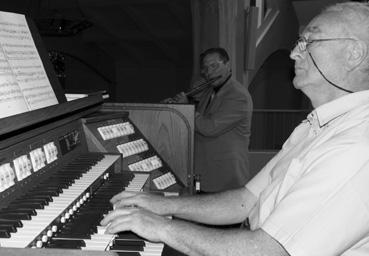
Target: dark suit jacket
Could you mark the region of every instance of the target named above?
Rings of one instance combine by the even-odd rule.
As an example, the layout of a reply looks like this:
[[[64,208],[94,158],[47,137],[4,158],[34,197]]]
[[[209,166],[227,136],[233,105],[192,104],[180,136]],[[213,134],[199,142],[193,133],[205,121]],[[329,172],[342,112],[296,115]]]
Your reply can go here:
[[[251,126],[252,108],[252,99],[247,89],[239,83],[231,78],[226,83],[217,93],[209,105],[208,104],[213,89],[209,88],[200,96],[196,111],[200,113],[195,119],[195,173],[200,173],[201,185],[201,190],[208,192],[217,192],[244,186],[250,177],[248,154],[248,150]]]

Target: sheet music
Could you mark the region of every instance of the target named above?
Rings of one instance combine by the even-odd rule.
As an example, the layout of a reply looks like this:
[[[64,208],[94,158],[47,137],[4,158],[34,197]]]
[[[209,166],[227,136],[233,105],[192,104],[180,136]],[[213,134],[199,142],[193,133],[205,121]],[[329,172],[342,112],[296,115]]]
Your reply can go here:
[[[56,104],[59,104],[49,81],[26,21],[24,15],[4,12],[0,12],[0,107],[6,106],[7,113],[1,113],[0,118],[3,117]]]
[[[28,107],[24,99],[23,95],[9,64],[1,47],[0,48],[0,110],[1,108],[0,114],[0,118],[1,118],[21,113],[28,111]]]

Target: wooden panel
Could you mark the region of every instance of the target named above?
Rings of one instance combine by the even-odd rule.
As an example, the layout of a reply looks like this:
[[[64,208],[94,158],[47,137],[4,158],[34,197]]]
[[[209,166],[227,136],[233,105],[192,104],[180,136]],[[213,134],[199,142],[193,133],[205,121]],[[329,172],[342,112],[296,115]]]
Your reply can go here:
[[[151,144],[136,125],[128,118],[129,113],[125,111],[113,112],[114,113],[103,111],[105,112],[96,112],[91,115],[84,118],[82,120],[87,142],[88,148],[90,152],[114,152],[119,153],[117,146],[142,139],[146,142],[148,147],[147,150],[124,157],[122,168],[123,171],[130,171],[129,165],[138,162],[142,161],[150,157],[157,156],[161,161],[162,166],[151,171],[148,180],[145,185],[144,190],[148,192],[174,192],[182,194],[188,192],[192,193],[193,188],[187,184],[183,184],[182,180],[176,177],[176,183],[165,189],[164,190],[156,186],[153,180],[158,177],[164,175],[169,172],[177,176],[176,174],[162,157]],[[125,123],[128,122],[133,126],[134,133],[105,140],[102,137],[99,131],[99,128],[119,124]]]
[[[192,187],[193,161],[194,122],[194,105],[154,104],[132,103],[105,103],[101,111],[129,111],[129,117],[168,164],[182,182]]]

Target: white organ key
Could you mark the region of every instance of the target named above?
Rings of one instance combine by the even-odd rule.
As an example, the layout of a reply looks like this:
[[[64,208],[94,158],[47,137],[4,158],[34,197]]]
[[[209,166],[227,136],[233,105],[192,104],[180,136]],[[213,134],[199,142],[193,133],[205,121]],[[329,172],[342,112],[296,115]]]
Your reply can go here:
[[[29,244],[49,225],[70,206],[71,202],[77,200],[89,187],[97,179],[121,156],[117,155],[104,155],[104,158],[101,160],[86,173],[85,173],[68,188],[63,190],[57,197],[53,197],[53,201],[42,209],[37,209],[36,211],[37,215],[32,217],[32,219],[27,221],[22,221],[23,227],[18,228],[16,233],[12,234],[11,238],[0,238],[0,246],[11,247],[24,248]]]

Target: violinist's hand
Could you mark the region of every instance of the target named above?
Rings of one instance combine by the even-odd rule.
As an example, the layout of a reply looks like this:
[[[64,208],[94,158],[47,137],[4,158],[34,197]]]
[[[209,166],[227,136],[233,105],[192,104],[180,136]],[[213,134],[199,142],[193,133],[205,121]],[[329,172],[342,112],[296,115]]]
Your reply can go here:
[[[188,97],[186,96],[184,92],[182,92],[178,94],[172,98],[168,98],[163,100],[162,103],[180,103],[184,104],[189,103]]]
[[[174,98],[167,98],[159,102],[161,103],[168,104],[175,103],[174,100]]]
[[[184,103],[184,104],[189,102],[189,101],[185,93],[183,92],[179,93],[175,96],[175,98],[177,103]]]

